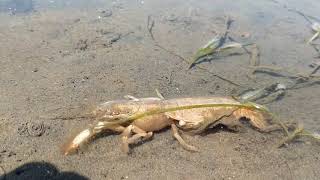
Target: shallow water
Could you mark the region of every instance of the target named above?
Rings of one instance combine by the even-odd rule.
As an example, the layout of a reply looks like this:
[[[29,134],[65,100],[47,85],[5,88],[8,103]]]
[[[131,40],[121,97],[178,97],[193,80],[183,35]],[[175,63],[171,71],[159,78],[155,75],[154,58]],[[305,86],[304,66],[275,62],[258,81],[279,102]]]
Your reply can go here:
[[[156,96],[155,89],[159,89],[166,98],[191,96],[236,95],[247,89],[259,89],[274,83],[280,83],[289,86],[295,81],[291,78],[271,75],[257,72],[255,80],[248,78],[250,56],[243,50],[231,50],[208,62],[203,62],[197,65],[234,82],[237,86],[195,67],[188,71],[188,65],[179,56],[189,60],[198,48],[203,46],[211,39],[224,31],[226,15],[233,19],[228,36],[240,43],[256,43],[260,49],[260,65],[278,67],[296,74],[308,74],[314,70],[313,63],[320,62],[319,52],[306,42],[313,34],[309,20],[313,22],[320,20],[320,3],[316,0],[299,1],[271,0],[254,1],[210,0],[199,1],[195,0],[114,1],[56,0],[45,1],[11,0],[0,0],[0,144],[0,175],[6,173],[9,178],[24,179],[32,177],[45,178],[64,178],[69,177],[99,179],[196,179],[318,179],[320,175],[318,171],[319,163],[319,143],[305,138],[280,149],[272,149],[273,145],[282,138],[282,133],[263,134],[247,128],[246,132],[238,133],[219,131],[204,136],[188,137],[187,140],[201,149],[200,153],[185,152],[172,137],[170,131],[156,133],[153,140],[134,147],[131,156],[121,155],[119,136],[108,136],[95,140],[83,153],[66,157],[60,154],[59,147],[71,133],[85,127],[90,121],[86,119],[64,120],[49,120],[54,117],[75,116],[90,111],[97,103],[113,99],[118,99],[128,94],[140,97]],[[319,118],[320,100],[319,81],[311,85],[287,91],[281,99],[267,104],[271,111],[277,114],[283,119],[299,121],[304,124],[305,128],[313,132],[320,132]],[[45,132],[39,136],[31,136],[28,130],[30,124],[36,127],[40,124],[45,127]],[[155,24],[152,31],[155,39],[153,42],[147,29],[148,15],[154,20]],[[157,47],[155,42],[168,50]],[[304,13],[308,18],[303,17],[300,12]],[[320,76],[318,71],[314,76]],[[319,39],[313,42],[320,43]]]

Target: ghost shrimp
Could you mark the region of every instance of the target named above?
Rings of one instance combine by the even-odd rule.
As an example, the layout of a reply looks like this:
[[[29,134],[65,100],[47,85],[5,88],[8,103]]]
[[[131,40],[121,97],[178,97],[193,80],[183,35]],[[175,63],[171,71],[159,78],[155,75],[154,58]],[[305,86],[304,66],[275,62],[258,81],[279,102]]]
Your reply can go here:
[[[95,118],[95,122],[82,131],[64,146],[63,153],[66,155],[76,152],[80,146],[88,142],[101,132],[110,131],[122,134],[122,151],[128,154],[130,144],[134,144],[143,140],[151,139],[153,133],[158,131],[167,127],[171,127],[173,136],[180,144],[185,149],[191,151],[198,151],[197,148],[185,142],[178,132],[180,131],[195,134],[201,133],[207,129],[218,125],[222,125],[232,129],[241,125],[239,120],[243,118],[247,119],[251,125],[259,131],[266,132],[281,128],[276,124],[271,125],[268,120],[270,118],[268,110],[263,106],[253,103],[243,103],[231,97],[199,97],[185,98],[165,99],[153,97],[149,98],[143,98],[139,99],[128,95],[127,99],[122,100],[110,101],[100,104],[92,113]]]

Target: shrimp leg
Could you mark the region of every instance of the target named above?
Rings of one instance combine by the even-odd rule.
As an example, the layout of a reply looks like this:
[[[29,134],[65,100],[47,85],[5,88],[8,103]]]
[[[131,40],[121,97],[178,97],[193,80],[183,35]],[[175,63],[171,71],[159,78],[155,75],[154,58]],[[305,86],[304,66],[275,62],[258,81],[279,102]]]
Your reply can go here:
[[[171,123],[171,127],[173,134],[174,138],[178,141],[183,148],[189,151],[198,152],[200,151],[195,147],[186,143],[179,134],[178,131],[177,126],[173,123],[172,125]]]
[[[129,146],[130,144],[134,144],[138,142],[142,137],[142,140],[146,140],[152,137],[153,133],[154,132],[147,132],[134,125],[130,125],[123,131],[122,136],[122,151],[126,153],[129,153]],[[132,135],[132,132],[137,134]]]

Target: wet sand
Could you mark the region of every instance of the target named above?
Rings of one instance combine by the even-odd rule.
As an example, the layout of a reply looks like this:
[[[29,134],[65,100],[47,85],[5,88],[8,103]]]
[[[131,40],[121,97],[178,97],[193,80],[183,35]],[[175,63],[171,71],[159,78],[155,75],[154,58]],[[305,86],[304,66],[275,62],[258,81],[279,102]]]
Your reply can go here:
[[[284,137],[282,132],[263,134],[248,127],[242,132],[232,132],[224,130],[213,130],[202,136],[185,136],[186,140],[200,149],[199,153],[186,152],[172,137],[169,129],[155,134],[152,140],[133,147],[131,155],[124,155],[120,149],[120,137],[116,135],[106,135],[89,144],[86,150],[72,156],[61,155],[59,148],[71,134],[85,127],[90,123],[89,119],[79,118],[64,120],[55,117],[75,117],[91,111],[100,102],[121,98],[128,94],[138,97],[156,97],[155,89],[159,89],[166,98],[176,97],[222,95],[234,95],[247,87],[258,88],[273,82],[288,83],[288,78],[257,74],[256,83],[247,77],[249,60],[249,55],[242,50],[235,50],[232,56],[227,55],[199,65],[242,86],[240,87],[226,82],[209,73],[196,68],[188,70],[188,65],[178,57],[171,54],[156,46],[147,29],[147,19],[149,15],[156,22],[152,32],[157,43],[169,50],[187,59],[210,39],[224,30],[225,16],[230,16],[234,21],[231,26],[229,35],[241,43],[253,42],[259,45],[261,52],[261,65],[275,65],[297,73],[306,73],[312,70],[309,65],[320,60],[316,51],[305,43],[313,34],[307,21],[300,15],[283,6],[296,8],[312,16],[319,17],[320,2],[310,0],[305,2],[295,1],[288,3],[284,1],[208,1],[157,0],[153,1],[117,1],[106,3],[97,0],[95,6],[87,6],[84,2],[66,5],[58,1],[54,3],[34,3],[34,11],[25,14],[2,12],[0,18],[0,175],[9,179],[62,179],[66,178],[75,179],[237,179],[319,179],[320,154],[318,142],[304,138],[279,149],[273,147]],[[305,128],[314,132],[319,132],[320,100],[319,84],[313,86],[287,91],[283,99],[266,105],[283,119],[293,119],[303,123]]]

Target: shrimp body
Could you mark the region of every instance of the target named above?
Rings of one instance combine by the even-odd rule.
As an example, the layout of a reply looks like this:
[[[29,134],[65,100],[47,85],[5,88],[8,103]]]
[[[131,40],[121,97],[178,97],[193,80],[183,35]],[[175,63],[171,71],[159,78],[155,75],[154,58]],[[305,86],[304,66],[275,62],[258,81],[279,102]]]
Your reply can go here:
[[[239,119],[246,118],[252,126],[261,131],[265,131],[269,125],[267,120],[268,114],[264,108],[256,104],[247,105],[240,102],[231,97],[198,97],[184,98],[164,99],[153,97],[140,99],[130,96],[128,99],[122,100],[110,101],[100,104],[93,112],[96,122],[81,132],[68,143],[63,150],[66,155],[75,152],[83,143],[87,142],[95,136],[100,133],[107,130],[118,133],[122,133],[122,150],[127,153],[129,152],[129,145],[136,143],[142,140],[146,140],[152,137],[154,132],[158,131],[167,127],[171,127],[174,136],[185,149],[192,151],[197,151],[197,148],[186,143],[181,137],[178,132],[179,128],[182,131],[189,131],[195,133],[200,133],[211,127],[221,124],[231,128],[239,125]]]

